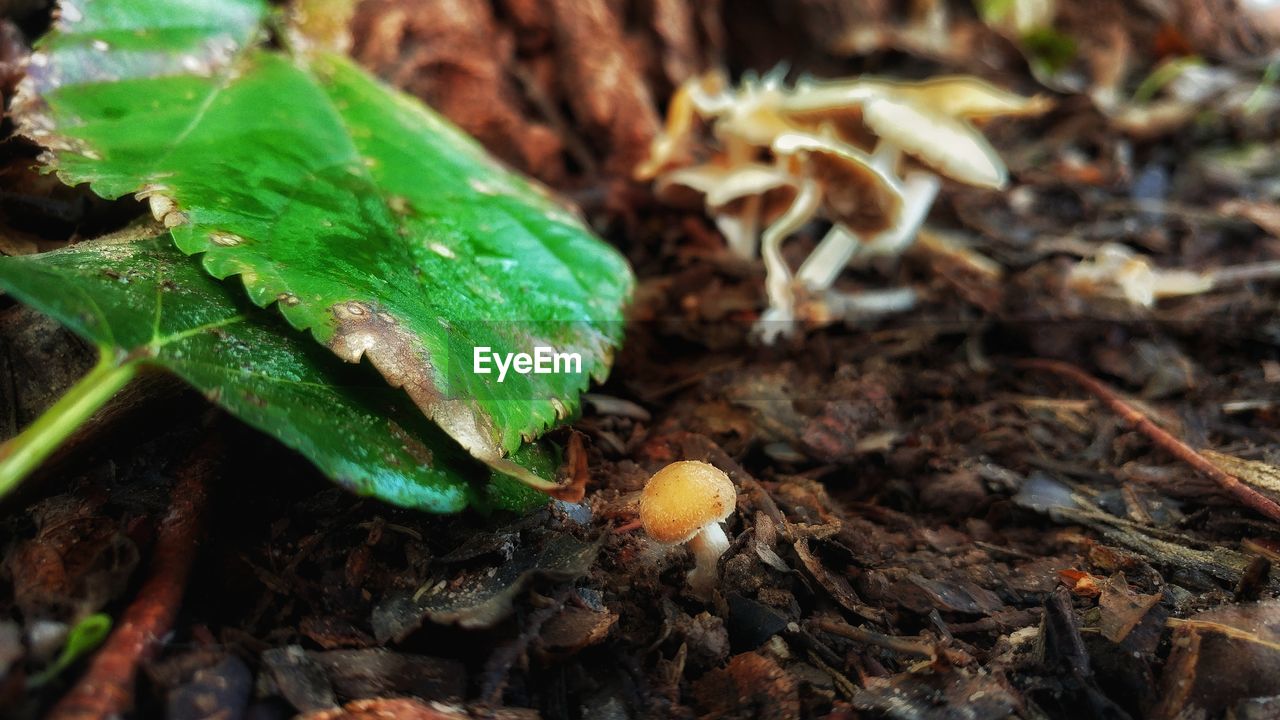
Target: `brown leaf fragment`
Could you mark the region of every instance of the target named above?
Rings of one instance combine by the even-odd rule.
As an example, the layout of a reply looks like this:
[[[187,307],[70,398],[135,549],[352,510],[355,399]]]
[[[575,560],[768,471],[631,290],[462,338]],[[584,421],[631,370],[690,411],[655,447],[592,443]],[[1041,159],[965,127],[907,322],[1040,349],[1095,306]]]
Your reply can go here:
[[[609,611],[600,612],[587,608],[568,606],[542,626],[540,637],[542,646],[548,650],[573,654],[603,641],[618,622],[619,614]]]
[[[1131,651],[1149,654],[1154,652],[1163,632],[1164,622],[1167,615],[1159,606],[1161,597],[1159,593],[1148,595],[1138,594],[1131,590],[1122,574],[1116,574],[1106,580],[1102,587],[1099,605],[1101,612],[1100,628],[1102,635],[1113,643],[1122,644]]]
[[[697,706],[702,709],[707,717],[730,719],[735,718],[757,718],[761,720],[788,720],[800,717],[800,698],[795,680],[772,659],[754,652],[749,652],[732,657],[724,669],[712,670],[693,684],[693,695]]]
[[[793,544],[797,555],[808,572],[841,606],[865,619],[875,622],[883,621],[883,611],[865,604],[854,590],[843,574],[833,573],[827,570],[822,561],[811,549],[809,539],[801,537]]]
[[[1198,614],[1187,620],[1171,620],[1174,630],[1171,640],[1172,651],[1162,676],[1162,700],[1151,716],[1157,720],[1203,716],[1217,717],[1247,698],[1261,698],[1280,694],[1280,601],[1271,601],[1223,607]]]
[[[580,503],[585,497],[586,485],[590,475],[588,464],[588,456],[584,446],[582,433],[572,431],[567,444],[564,462],[558,473],[556,488],[546,492],[553,497],[567,503]]]

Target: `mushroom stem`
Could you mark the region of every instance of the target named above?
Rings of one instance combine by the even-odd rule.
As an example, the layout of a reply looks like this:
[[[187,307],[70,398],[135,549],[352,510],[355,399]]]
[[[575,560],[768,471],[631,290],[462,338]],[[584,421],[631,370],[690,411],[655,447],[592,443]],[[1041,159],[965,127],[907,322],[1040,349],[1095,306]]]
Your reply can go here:
[[[761,253],[766,269],[766,290],[770,309],[761,317],[761,337],[766,344],[771,344],[779,334],[789,334],[793,329],[791,324],[794,320],[794,299],[791,285],[792,275],[781,253],[781,245],[784,239],[808,222],[817,210],[821,199],[818,183],[808,178],[800,186],[797,196],[787,211],[763,232]]]
[[[872,164],[884,173],[891,176],[896,176],[898,163],[900,156],[900,148],[895,144],[884,138],[880,138],[872,152],[871,159]]]
[[[811,254],[803,262],[797,272],[796,277],[800,284],[811,291],[820,291],[830,287],[854,255],[858,253],[861,242],[857,234],[837,223],[831,228]]]
[[[744,199],[741,211],[733,215],[722,214],[715,218],[717,227],[725,238],[731,252],[745,260],[750,260],[755,257],[762,198],[758,195],[751,195]]]
[[[696,597],[701,600],[709,600],[718,581],[718,559],[729,549],[729,541],[720,525],[717,521],[706,526],[686,544],[694,555],[695,567],[689,572],[687,579],[691,589]]]
[[[797,271],[796,278],[802,286],[814,293],[831,287],[844,268],[854,260],[863,260],[878,256],[896,256],[909,247],[922,225],[940,188],[940,179],[929,173],[913,173],[903,182],[903,214],[897,225],[874,236],[864,243],[856,234],[839,224],[834,225]]]

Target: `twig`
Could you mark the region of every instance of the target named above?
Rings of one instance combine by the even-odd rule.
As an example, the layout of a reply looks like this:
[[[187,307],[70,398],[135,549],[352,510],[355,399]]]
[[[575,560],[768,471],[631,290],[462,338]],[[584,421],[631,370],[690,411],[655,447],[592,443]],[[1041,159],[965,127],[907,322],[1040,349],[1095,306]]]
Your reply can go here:
[[[97,720],[122,715],[133,706],[135,681],[140,664],[153,657],[160,646],[159,641],[171,630],[196,552],[206,497],[206,481],[215,469],[221,444],[210,438],[199,446],[183,469],[172,491],[172,501],[159,527],[152,558],[150,575],[120,619],[117,628],[94,657],[85,674],[47,716],[45,720]]]
[[[890,636],[861,628],[857,628],[841,621],[823,618],[813,621],[813,626],[820,630],[837,635],[860,643],[878,646],[895,652],[932,659],[937,657],[936,649],[931,645],[912,638]]]
[[[1157,425],[1141,412],[1126,402],[1112,389],[1076,366],[1065,362],[1045,359],[1024,359],[1013,363],[1018,367],[1048,371],[1069,379],[1082,386],[1154,443],[1188,464],[1213,480],[1243,504],[1274,521],[1280,522],[1280,505],[1249,487],[1234,476],[1220,469],[1200,453]]]

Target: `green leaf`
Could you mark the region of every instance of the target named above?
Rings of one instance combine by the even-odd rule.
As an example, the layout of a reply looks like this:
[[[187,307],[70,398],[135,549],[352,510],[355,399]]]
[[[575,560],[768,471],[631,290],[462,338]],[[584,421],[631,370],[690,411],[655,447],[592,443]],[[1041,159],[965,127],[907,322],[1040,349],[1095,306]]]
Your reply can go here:
[[[214,280],[200,269],[198,260],[179,253],[167,235],[126,243],[88,243],[45,254],[0,259],[0,288],[51,316],[103,349],[103,364],[78,386],[89,390],[106,385],[108,398],[120,385],[102,380],[123,375],[125,381],[142,365],[172,371],[241,420],[297,450],[342,485],[398,505],[438,512],[458,511],[475,499],[515,510],[524,506],[484,488],[485,473],[457,445],[419,414],[405,396],[365,369],[337,362],[327,351],[291,330],[273,314],[252,306],[237,288]],[[76,426],[88,413],[55,409],[45,416]],[[74,401],[84,394],[74,389],[60,405],[67,409],[86,405]]]
[[[252,300],[261,307],[277,302],[287,321],[352,363],[367,357],[392,385],[404,388],[421,410],[479,459],[537,485],[540,481],[504,456],[572,412],[591,378],[604,379],[622,333],[621,312],[634,280],[623,258],[542,190],[498,165],[472,140],[419,103],[384,87],[343,57],[319,52],[288,55],[255,46],[266,9],[253,0],[185,0],[180,11],[145,0],[66,0],[57,27],[39,45],[15,112],[23,131],[54,150],[58,174],[69,183],[88,182],[101,196],[116,197],[133,192],[149,199],[184,253],[200,253],[203,267],[218,279],[239,274]],[[532,352],[538,345],[580,354],[581,367],[569,372],[505,376],[472,373],[473,348],[488,347],[499,353]]]
[[[60,674],[83,656],[91,652],[104,642],[109,634],[113,623],[111,617],[103,613],[95,613],[84,618],[71,628],[68,633],[66,642],[58,657],[44,670],[30,677],[27,682],[28,687],[37,688],[46,684]]]

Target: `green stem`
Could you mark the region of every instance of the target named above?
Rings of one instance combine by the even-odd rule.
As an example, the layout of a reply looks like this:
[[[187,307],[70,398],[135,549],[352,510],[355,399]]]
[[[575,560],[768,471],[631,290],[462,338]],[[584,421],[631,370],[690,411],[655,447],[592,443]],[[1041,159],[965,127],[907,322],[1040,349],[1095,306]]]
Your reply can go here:
[[[139,363],[133,360],[118,361],[110,349],[103,348],[97,365],[29,426],[19,434],[0,446],[0,499],[12,491],[24,477],[33,470],[138,373]]]

